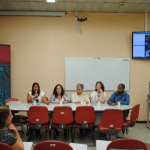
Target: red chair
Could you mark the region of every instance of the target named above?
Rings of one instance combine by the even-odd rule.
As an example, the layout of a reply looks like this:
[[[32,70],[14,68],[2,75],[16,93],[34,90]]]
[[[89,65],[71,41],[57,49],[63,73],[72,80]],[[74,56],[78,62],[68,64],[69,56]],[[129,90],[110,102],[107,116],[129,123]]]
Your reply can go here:
[[[29,124],[28,123],[29,131],[29,138],[28,142],[31,138],[33,129],[46,129],[47,132],[47,128],[49,131],[49,126],[50,124],[49,119],[48,108],[44,106],[31,106],[29,110],[28,116],[28,120]]]
[[[0,142],[0,149],[3,150],[13,150],[11,146],[7,144]]]
[[[73,150],[73,148],[68,144],[63,142],[57,141],[43,141],[45,142],[41,142],[35,145],[33,149],[34,150],[43,150],[41,149],[45,150],[49,150],[47,149],[54,150]]]
[[[52,135],[52,129],[71,129],[71,136],[72,136],[73,120],[73,115],[72,108],[68,106],[56,106],[58,107],[54,107],[52,120],[51,129],[51,136],[50,140],[52,138],[53,140]],[[53,130],[53,134],[54,136],[54,132]]]
[[[76,109],[75,117],[74,130],[74,136],[75,134],[75,128],[84,129],[91,129],[92,133],[92,139],[95,147],[95,141],[93,135],[93,131],[95,130],[93,130],[95,126],[94,121],[95,123],[95,112],[94,107],[90,106],[78,106]],[[73,141],[74,143],[74,139],[73,137]]]
[[[134,127],[136,123],[136,122],[138,119],[139,114],[140,104],[136,104],[138,105],[133,106],[132,111],[131,109],[130,120],[124,120],[123,127],[123,134],[125,129],[127,134],[128,132],[128,128],[130,127]]]
[[[108,150],[113,148],[114,149],[138,149],[136,150],[141,149],[148,150],[146,145],[141,141],[134,139],[120,139],[113,141],[108,145],[106,150]]]
[[[105,110],[104,110],[102,118],[101,124],[98,124],[98,128],[100,132],[101,131],[103,133],[109,133],[109,141],[110,139],[110,135],[112,134],[116,134],[117,137],[117,133],[121,131],[122,131],[123,121],[123,111],[119,109],[107,109]]]
[[[19,112],[20,111],[15,111],[13,110],[11,111],[14,118],[15,119],[23,119],[25,122],[28,118],[29,117],[22,115],[16,115],[14,114]],[[8,102],[13,101],[20,101],[16,98],[12,98],[10,99],[6,99],[4,103],[5,106]]]

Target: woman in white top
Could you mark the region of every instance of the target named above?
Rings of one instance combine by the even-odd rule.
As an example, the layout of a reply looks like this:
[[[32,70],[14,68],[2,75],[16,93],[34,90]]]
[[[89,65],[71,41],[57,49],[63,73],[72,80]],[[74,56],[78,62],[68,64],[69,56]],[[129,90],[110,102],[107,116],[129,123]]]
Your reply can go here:
[[[49,104],[49,100],[48,102],[45,97],[45,93],[44,92],[40,90],[40,87],[38,83],[36,81],[34,84],[33,82],[32,89],[32,90],[28,92],[27,101],[29,103],[31,103],[34,99],[38,98],[39,99],[39,103],[45,102],[43,103],[48,104]]]
[[[91,97],[95,97],[94,96],[96,97],[96,102],[100,102],[105,103],[106,99],[106,92],[105,94],[104,89],[105,89],[103,83],[100,81],[98,81],[95,86],[95,92],[94,90],[91,94]]]

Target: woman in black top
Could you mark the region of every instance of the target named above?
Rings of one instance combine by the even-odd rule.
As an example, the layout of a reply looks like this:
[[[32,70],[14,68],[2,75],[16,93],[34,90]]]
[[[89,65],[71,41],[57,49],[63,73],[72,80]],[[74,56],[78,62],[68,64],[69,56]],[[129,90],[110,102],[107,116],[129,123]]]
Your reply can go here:
[[[9,106],[5,105],[4,106],[0,106],[0,142],[5,143],[9,145],[14,149],[12,150],[24,150],[24,146],[22,141],[14,125],[12,124],[11,123],[13,117],[9,108]],[[10,126],[8,128],[8,132],[4,131],[4,130],[6,126]]]

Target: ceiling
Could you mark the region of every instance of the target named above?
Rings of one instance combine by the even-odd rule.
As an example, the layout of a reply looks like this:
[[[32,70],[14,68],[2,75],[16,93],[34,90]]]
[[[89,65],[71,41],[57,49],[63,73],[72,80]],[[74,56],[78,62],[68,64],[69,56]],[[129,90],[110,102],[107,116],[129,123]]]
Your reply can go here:
[[[0,10],[15,10],[13,11],[20,10],[26,10],[31,11],[29,10],[48,11],[60,11],[71,12],[75,11],[80,12],[91,12],[110,13],[150,13],[150,0],[106,0],[57,0],[57,3],[48,3],[44,1],[46,0],[0,0]],[[125,2],[125,5],[123,6],[120,5],[121,2]]]

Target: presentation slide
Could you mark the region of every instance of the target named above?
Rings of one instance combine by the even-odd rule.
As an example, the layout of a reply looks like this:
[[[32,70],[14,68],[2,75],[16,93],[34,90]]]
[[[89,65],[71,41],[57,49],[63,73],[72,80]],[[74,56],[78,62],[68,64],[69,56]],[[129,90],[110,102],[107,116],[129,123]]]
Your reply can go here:
[[[133,44],[132,46],[133,56],[131,57],[136,58],[150,58],[150,32],[133,32],[133,37],[132,35],[133,39]]]

